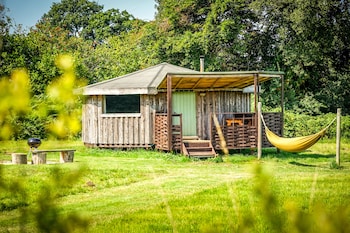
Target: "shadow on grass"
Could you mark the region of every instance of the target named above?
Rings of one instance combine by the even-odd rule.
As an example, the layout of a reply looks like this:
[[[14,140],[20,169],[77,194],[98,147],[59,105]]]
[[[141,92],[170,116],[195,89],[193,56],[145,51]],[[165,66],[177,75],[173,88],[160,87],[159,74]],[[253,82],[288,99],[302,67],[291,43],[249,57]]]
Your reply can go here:
[[[281,159],[318,159],[322,158],[325,159],[330,158],[334,158],[335,156],[335,154],[321,154],[311,153],[307,153],[308,151],[301,152],[295,153],[280,151],[275,150],[277,149],[264,149],[262,155],[264,157],[276,158]]]
[[[289,162],[289,164],[298,166],[307,167],[317,167],[314,165],[305,164],[293,161],[291,162]]]

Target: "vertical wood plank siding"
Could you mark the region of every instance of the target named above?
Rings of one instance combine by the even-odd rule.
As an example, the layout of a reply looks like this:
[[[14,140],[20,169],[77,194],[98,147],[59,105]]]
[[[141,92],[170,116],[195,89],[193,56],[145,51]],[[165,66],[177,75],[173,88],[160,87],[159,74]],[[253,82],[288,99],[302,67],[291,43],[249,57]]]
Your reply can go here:
[[[91,144],[96,144],[98,140],[98,110],[98,97],[96,96],[89,96],[91,97],[87,98],[85,103],[83,106],[82,127],[82,138],[84,143]]]
[[[210,130],[211,120],[211,113],[218,113],[219,122],[223,117],[220,113],[231,112],[250,112],[250,94],[234,91],[213,91],[211,92],[203,92],[202,95],[198,92],[197,99],[197,107],[196,111],[197,113],[197,128],[198,136],[203,139],[210,139],[211,129]]]
[[[141,95],[140,102],[140,116],[127,116],[127,114],[119,116],[113,115],[103,114],[103,96],[89,96],[86,101],[83,107],[82,126],[82,137],[83,141],[86,145],[104,147],[118,147],[122,148],[133,147],[148,147],[154,143],[153,136],[153,130],[154,112],[166,112],[166,93],[161,93],[155,96],[151,95]]]

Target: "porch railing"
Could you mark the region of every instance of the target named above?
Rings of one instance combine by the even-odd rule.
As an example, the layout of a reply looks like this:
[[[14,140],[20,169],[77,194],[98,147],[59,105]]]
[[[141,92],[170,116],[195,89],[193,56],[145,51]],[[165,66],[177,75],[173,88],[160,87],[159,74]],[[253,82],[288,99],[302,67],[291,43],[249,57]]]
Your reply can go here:
[[[216,115],[219,121],[220,126],[224,136],[226,143],[228,149],[236,149],[257,148],[257,121],[255,113],[221,113]],[[263,113],[264,118],[266,123],[268,127],[281,136],[282,130],[282,113]],[[213,145],[216,150],[220,150],[220,139],[216,128],[212,120],[211,123],[211,141]],[[264,128],[263,131],[263,147],[270,147],[272,146],[267,139],[265,135]]]
[[[156,113],[155,115],[154,132],[154,140],[155,148],[159,150],[172,151],[178,151],[182,152],[182,115],[180,114],[174,114],[172,115],[173,119],[172,121],[173,123],[171,129],[172,132],[168,133],[168,122],[167,113]],[[169,143],[169,138],[171,138],[171,143]]]

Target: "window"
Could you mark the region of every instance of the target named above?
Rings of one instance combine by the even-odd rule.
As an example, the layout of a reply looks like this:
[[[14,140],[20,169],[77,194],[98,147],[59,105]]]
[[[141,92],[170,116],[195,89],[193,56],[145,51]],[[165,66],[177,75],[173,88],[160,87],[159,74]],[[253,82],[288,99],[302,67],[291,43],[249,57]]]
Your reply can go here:
[[[140,95],[115,95],[107,96],[109,95],[105,96],[105,113],[140,113]]]

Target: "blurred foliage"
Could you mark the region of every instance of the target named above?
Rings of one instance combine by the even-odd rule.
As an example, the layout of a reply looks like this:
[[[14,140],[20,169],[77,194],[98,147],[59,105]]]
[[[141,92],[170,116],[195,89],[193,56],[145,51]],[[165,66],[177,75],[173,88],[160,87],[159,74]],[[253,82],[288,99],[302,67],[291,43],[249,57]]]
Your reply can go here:
[[[49,233],[53,232],[57,233],[84,232],[88,227],[88,220],[75,213],[68,213],[63,214],[58,202],[57,199],[61,194],[71,188],[78,179],[83,174],[83,170],[74,171],[67,173],[57,168],[53,168],[47,180],[40,183],[40,190],[35,196],[28,188],[26,184],[21,180],[25,180],[26,174],[19,175],[17,179],[15,178],[8,180],[0,179],[0,212],[16,209],[20,210],[19,224],[20,228],[20,232],[28,232],[28,223],[34,219],[36,226],[36,232],[44,232]],[[3,169],[0,165],[0,176],[3,177]]]
[[[348,232],[350,229],[350,225],[348,219],[350,215],[350,210],[349,206],[344,206],[328,211],[317,203],[312,207],[313,211],[309,212],[305,212],[302,208],[298,207],[296,202],[295,204],[292,199],[282,204],[274,191],[275,187],[272,177],[264,170],[262,165],[257,164],[255,168],[254,197],[258,206],[257,209],[260,210],[259,216],[263,216],[263,218],[265,229],[255,229],[254,222],[259,220],[250,216],[246,216],[242,221],[240,232],[291,232],[300,233],[317,232],[321,233]]]
[[[41,98],[31,98],[30,93],[29,77],[27,72],[23,69],[16,70],[12,73],[11,78],[4,78],[0,79],[0,89],[3,90],[0,94],[0,140],[6,140],[11,138],[22,139],[35,136],[41,138],[46,138],[49,134],[57,138],[65,138],[72,137],[80,133],[81,123],[80,124],[81,114],[81,108],[82,98],[77,94],[72,93],[75,88],[84,84],[79,84],[74,71],[75,67],[73,58],[68,55],[62,55],[57,57],[56,62],[57,66],[62,70],[63,74],[57,79],[50,84],[47,88],[46,95]]]
[[[10,123],[16,116],[23,115],[29,112],[30,108],[29,79],[27,72],[24,70],[15,70],[10,78],[4,78],[0,80],[0,136],[0,140],[3,139],[7,140],[11,137],[14,130],[15,126]]]
[[[58,79],[53,82],[47,89],[47,93],[49,104],[47,105],[52,111],[56,112],[52,119],[48,127],[55,137],[60,138],[66,138],[69,136],[73,136],[79,133],[81,129],[81,105],[80,96],[73,93],[74,89],[78,86],[82,86],[82,84],[77,84],[77,82],[74,71],[74,61],[72,57],[68,55],[62,55],[57,58],[56,63],[57,65],[63,72],[62,76]]]

